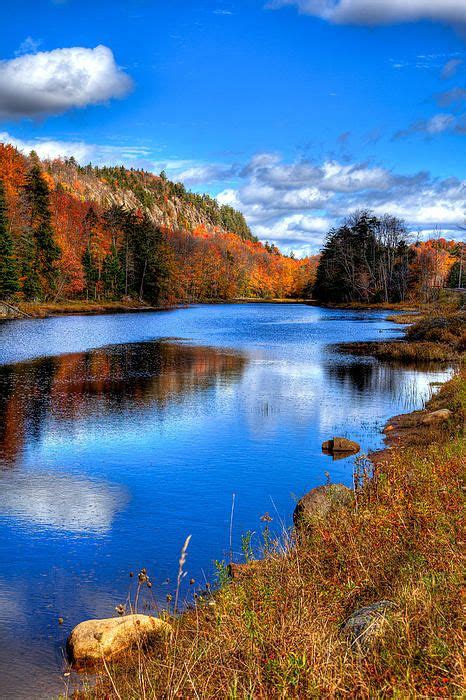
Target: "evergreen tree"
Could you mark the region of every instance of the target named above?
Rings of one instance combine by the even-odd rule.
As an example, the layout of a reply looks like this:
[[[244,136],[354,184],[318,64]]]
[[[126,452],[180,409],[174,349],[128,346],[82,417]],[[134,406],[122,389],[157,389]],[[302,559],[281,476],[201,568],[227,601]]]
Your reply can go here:
[[[95,299],[97,295],[98,271],[90,245],[89,244],[86,248],[82,257],[82,263],[84,272],[85,280],[86,298],[89,299],[91,295]]]
[[[110,253],[105,257],[103,265],[103,273],[102,273],[105,291],[106,295],[113,297],[118,297],[123,292],[124,277],[123,272],[115,243],[113,241]]]
[[[14,243],[8,227],[8,223],[6,202],[3,182],[0,178],[0,299],[6,299],[19,290],[18,270],[16,261],[14,257]]]
[[[454,254],[457,259],[451,268],[449,275],[447,284],[449,288],[463,288],[466,284],[466,253],[465,255],[466,244],[460,242],[455,249]]]
[[[94,253],[94,248],[93,241],[95,234],[95,229],[98,222],[98,218],[92,206],[90,206],[84,218],[84,230],[87,237],[87,245],[82,258],[82,262],[85,278],[86,298],[97,298],[97,286],[100,277],[97,262]]]
[[[38,286],[43,296],[47,297],[55,288],[57,275],[55,265],[61,254],[60,248],[54,239],[54,233],[51,218],[49,190],[38,163],[33,156],[33,164],[30,170],[26,189],[31,209],[31,231],[33,242],[31,253],[34,259],[29,261],[31,266],[28,272],[32,280],[26,280],[25,291],[29,290],[28,296],[36,296]]]

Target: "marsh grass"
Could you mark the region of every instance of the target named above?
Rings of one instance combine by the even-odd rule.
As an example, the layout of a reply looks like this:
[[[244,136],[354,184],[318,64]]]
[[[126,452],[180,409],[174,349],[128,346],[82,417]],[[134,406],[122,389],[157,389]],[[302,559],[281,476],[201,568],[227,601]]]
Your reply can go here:
[[[22,302],[18,304],[18,308],[24,313],[32,317],[43,318],[50,316],[61,315],[83,314],[96,315],[106,313],[112,313],[149,310],[154,308],[137,300],[123,301],[97,301],[95,302],[83,300],[64,300],[66,301],[48,302]]]
[[[454,418],[442,427],[409,431],[409,440],[375,458],[374,474],[361,463],[355,470],[356,498],[352,507],[339,507],[296,536],[288,530],[276,541],[267,536],[263,561],[246,566],[245,574],[233,581],[220,575],[221,584],[212,596],[200,601],[180,615],[173,615],[174,637],[167,650],[141,651],[106,670],[83,694],[83,698],[243,698],[402,697],[465,697],[461,599],[464,569],[461,523],[464,505],[464,423],[466,412],[465,370],[431,399],[429,409],[451,408]],[[383,634],[367,654],[362,655],[341,636],[341,626],[355,609],[386,598],[395,604]]]
[[[363,356],[370,355],[379,359],[405,363],[453,362],[460,363],[465,361],[466,353],[466,312],[458,311],[447,313],[443,310],[435,311],[431,310],[428,315],[423,315],[405,329],[405,338],[401,340],[382,342],[362,342],[342,344],[338,346],[339,350],[346,353]]]

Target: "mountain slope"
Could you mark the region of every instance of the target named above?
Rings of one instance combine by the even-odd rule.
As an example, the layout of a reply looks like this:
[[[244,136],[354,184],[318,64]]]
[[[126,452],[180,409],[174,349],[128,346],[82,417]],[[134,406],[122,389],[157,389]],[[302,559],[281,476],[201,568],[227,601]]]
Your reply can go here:
[[[240,297],[266,298],[302,296],[315,271],[316,259],[297,260],[283,255],[273,246],[263,245],[252,235],[242,214],[228,206],[221,206],[211,197],[188,192],[182,184],[169,181],[163,173],[159,176],[140,170],[129,170],[122,167],[81,167],[72,159],[41,162],[34,153],[27,158],[10,145],[0,144],[0,178],[4,185],[5,245],[0,250],[10,251],[7,262],[13,276],[8,285],[0,285],[0,298],[52,300],[78,298],[92,300],[138,298],[161,304],[208,300],[225,300]]]

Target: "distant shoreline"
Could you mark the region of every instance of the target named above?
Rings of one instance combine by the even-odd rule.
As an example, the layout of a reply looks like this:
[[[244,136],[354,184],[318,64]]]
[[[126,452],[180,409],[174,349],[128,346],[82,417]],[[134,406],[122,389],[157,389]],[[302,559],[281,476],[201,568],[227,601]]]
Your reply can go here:
[[[195,300],[188,302],[154,306],[135,300],[125,301],[88,301],[82,300],[54,302],[31,302],[9,303],[0,301],[0,321],[24,318],[45,318],[70,315],[99,315],[111,313],[134,313],[164,311],[187,308],[200,304],[212,305],[241,304],[270,304],[283,305],[296,304],[312,306],[319,306],[323,308],[349,310],[374,310],[416,312],[418,307],[412,304],[326,304],[316,300],[299,298],[271,298],[240,297],[231,299],[213,299]],[[2,313],[2,304],[4,308]]]
[[[310,300],[302,299],[276,299],[248,298],[236,298],[227,300],[202,300],[183,303],[154,306],[133,300],[127,302],[119,301],[88,302],[83,300],[56,302],[22,302],[18,304],[8,302],[11,311],[7,313],[1,313],[2,302],[0,300],[0,320],[24,318],[46,318],[55,316],[76,315],[98,315],[110,313],[132,313],[166,311],[185,308],[199,304],[223,305],[228,304],[259,303],[276,304],[316,304]]]

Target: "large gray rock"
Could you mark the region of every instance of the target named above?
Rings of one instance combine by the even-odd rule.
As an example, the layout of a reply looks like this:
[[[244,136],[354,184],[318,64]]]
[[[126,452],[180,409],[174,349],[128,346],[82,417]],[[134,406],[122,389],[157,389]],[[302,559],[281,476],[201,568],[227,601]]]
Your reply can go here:
[[[341,484],[330,484],[314,488],[299,500],[294,511],[293,518],[296,527],[305,522],[317,517],[324,517],[332,508],[351,505],[353,501],[353,491],[347,487]]]
[[[326,441],[322,443],[322,447],[323,451],[331,453],[347,453],[349,454],[354,453],[358,453],[360,450],[360,445],[353,441],[346,438],[338,437],[334,437],[333,439]]]
[[[342,629],[343,634],[351,644],[354,647],[359,651],[367,651],[375,642],[379,638],[386,624],[389,611],[395,607],[391,601],[383,600],[356,610],[346,621]]]
[[[438,425],[442,423],[447,422],[453,416],[452,412],[448,409],[441,409],[436,411],[431,412],[424,416],[421,420],[421,424],[427,426],[434,425]]]
[[[72,631],[67,641],[67,650],[71,662],[78,665],[88,663],[95,663],[100,661],[113,659],[141,643],[151,644],[169,637],[171,632],[171,627],[166,621],[147,615],[135,614],[121,617],[97,620],[88,620],[77,625]]]

